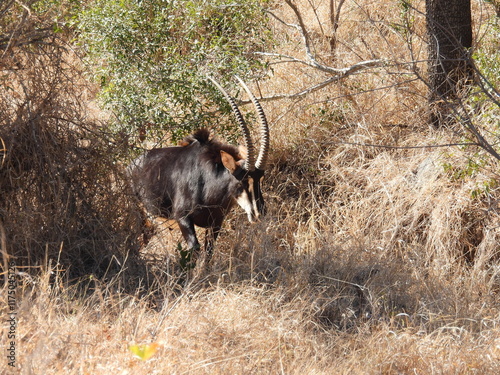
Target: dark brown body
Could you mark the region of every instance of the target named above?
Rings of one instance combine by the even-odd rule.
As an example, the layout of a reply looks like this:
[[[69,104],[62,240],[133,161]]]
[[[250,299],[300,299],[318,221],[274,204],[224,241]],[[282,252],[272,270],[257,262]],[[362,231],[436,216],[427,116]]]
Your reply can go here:
[[[208,77],[224,96],[230,105],[243,135],[245,155],[240,154],[240,148],[211,139],[208,129],[201,129],[185,139],[180,147],[153,149],[137,159],[127,168],[135,191],[142,202],[147,214],[176,220],[188,245],[188,262],[193,251],[200,249],[194,226],[207,228],[205,247],[208,257],[212,254],[213,247],[225,217],[235,203],[239,204],[245,211],[250,222],[256,221],[266,211],[261,190],[261,182],[267,162],[269,147],[269,129],[264,112],[260,104],[244,82],[236,77],[249,96],[256,109],[261,126],[261,146],[257,157],[249,130],[233,98],[212,78]]]
[[[264,210],[264,203],[260,188],[260,182],[263,172],[259,170],[247,171],[240,166],[244,160],[239,153],[238,148],[209,139],[209,130],[203,129],[195,133],[184,141],[185,146],[154,149],[137,159],[128,168],[135,190],[148,214],[176,220],[187,243],[189,249],[199,249],[194,225],[208,229],[205,246],[207,253],[211,255],[214,243],[221,228],[224,218],[235,203],[245,206],[245,196],[248,196],[249,218],[253,222]],[[256,213],[251,209],[254,205],[257,209]]]

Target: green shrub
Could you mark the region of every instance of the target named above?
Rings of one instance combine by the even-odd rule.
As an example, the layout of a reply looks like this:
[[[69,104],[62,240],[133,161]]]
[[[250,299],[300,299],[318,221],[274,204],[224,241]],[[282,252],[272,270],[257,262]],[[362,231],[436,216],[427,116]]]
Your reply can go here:
[[[143,133],[156,139],[167,131],[176,139],[194,128],[208,125],[211,118],[206,101],[201,99],[209,93],[215,94],[215,90],[202,79],[205,74],[220,75],[228,78],[234,74],[245,76],[250,72],[263,67],[254,53],[270,41],[270,34],[265,30],[266,16],[261,5],[267,1],[249,0],[236,3],[231,0],[201,1],[156,0],[96,0],[83,11],[79,19],[80,41],[84,43],[95,79],[101,86],[101,98],[106,108],[111,109],[116,117],[115,130],[131,135]]]

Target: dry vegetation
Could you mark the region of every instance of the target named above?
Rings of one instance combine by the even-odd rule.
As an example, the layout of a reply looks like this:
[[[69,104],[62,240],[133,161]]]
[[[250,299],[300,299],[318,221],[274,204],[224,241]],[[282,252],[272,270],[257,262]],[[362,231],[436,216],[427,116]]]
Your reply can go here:
[[[44,75],[11,77],[35,103],[32,112],[45,114],[45,123],[32,120],[42,117],[18,118],[15,138],[0,121],[0,134],[17,154],[0,171],[0,230],[3,257],[8,251],[19,266],[17,296],[17,365],[22,374],[182,374],[186,373],[383,374],[495,374],[500,372],[500,258],[500,220],[497,203],[498,164],[473,147],[404,148],[452,143],[463,139],[458,131],[429,129],[425,123],[426,85],[414,79],[408,66],[395,64],[361,72],[302,98],[264,102],[272,130],[271,168],[265,181],[269,215],[260,223],[250,227],[236,210],[226,224],[209,270],[196,270],[189,280],[180,281],[174,253],[180,234],[165,229],[145,248],[138,250],[136,216],[120,183],[120,166],[104,157],[121,145],[107,143],[98,130],[98,116],[86,117],[88,100],[78,95],[91,93],[89,87],[78,86],[82,76],[68,75],[63,64]],[[396,1],[346,1],[341,13],[335,55],[317,20],[326,26],[328,1],[299,1],[319,60],[337,68],[376,58],[400,63],[425,59],[423,16],[414,13],[412,50],[392,25],[401,21],[401,9]],[[273,74],[259,84],[263,96],[298,92],[326,78],[326,74],[302,65],[282,62],[273,66]],[[272,18],[281,53],[305,59],[303,45],[297,31]],[[7,285],[0,294],[2,321],[2,372],[9,371],[3,349],[7,340]],[[134,357],[127,346],[157,343],[157,352],[146,362]],[[475,3],[475,29],[478,34],[493,12],[483,3]],[[283,21],[296,22],[290,9],[284,6],[275,11]],[[57,93],[50,101],[37,97],[38,91]],[[470,172],[471,160],[488,160]],[[2,93],[11,103],[26,99]],[[51,85],[57,81],[58,87],[38,89],[36,84]],[[399,146],[403,148],[373,147],[360,144]],[[64,55],[65,62],[79,63],[71,56]],[[7,111],[10,103],[3,101],[0,105]],[[20,195],[4,186],[23,190]],[[10,184],[2,185],[9,171]],[[17,147],[13,139],[26,141]],[[68,180],[75,191],[67,192]],[[496,43],[485,36],[483,43]],[[315,15],[310,4],[318,5]]]

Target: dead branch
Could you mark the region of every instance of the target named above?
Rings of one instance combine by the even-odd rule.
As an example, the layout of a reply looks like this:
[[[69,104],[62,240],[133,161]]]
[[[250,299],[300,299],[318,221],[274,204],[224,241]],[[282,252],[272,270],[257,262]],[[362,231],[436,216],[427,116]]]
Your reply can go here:
[[[295,14],[299,23],[299,24],[295,26],[301,34],[303,38],[304,45],[306,54],[313,65],[319,64],[314,57],[313,53],[311,51],[310,39],[309,34],[306,27],[301,14],[297,7],[292,0],[284,0],[288,4]]]
[[[381,59],[376,59],[359,62],[351,66],[343,68],[338,68],[326,65],[319,62],[314,55],[309,34],[300,11],[293,0],[285,0],[286,4],[291,8],[294,13],[297,20],[298,24],[289,23],[282,19],[271,11],[267,11],[270,15],[281,23],[289,27],[295,28],[301,34],[307,59],[302,59],[287,55],[278,53],[264,52],[257,52],[255,54],[277,60],[270,62],[270,64],[287,63],[294,63],[304,65],[317,70],[333,75],[333,76],[323,81],[297,93],[291,94],[282,94],[265,97],[258,99],[264,101],[270,101],[282,99],[289,99],[300,98],[325,87],[334,82],[344,79],[353,74],[366,69],[380,67],[386,65],[388,61]],[[340,10],[345,0],[339,2],[335,15],[333,8],[333,1],[330,5],[330,19],[332,23],[332,32],[334,33],[338,27]]]
[[[387,64],[387,61],[382,59],[378,59],[374,60],[369,60],[360,62],[345,68],[338,68],[326,67],[328,70],[320,69],[329,73],[333,73],[336,75],[329,78],[318,84],[312,86],[297,93],[291,94],[282,94],[259,98],[260,101],[270,101],[282,99],[289,99],[300,98],[325,87],[334,82],[344,79],[353,74],[365,69],[381,67]],[[293,57],[279,54],[267,53],[259,52],[260,55],[274,57],[287,58],[289,62],[299,63],[314,67],[307,62]]]
[[[334,0],[330,0],[330,7],[329,12],[331,27],[331,34],[328,38],[330,47],[330,52],[332,57],[332,61],[336,60],[335,59],[335,54],[337,43],[337,37],[336,33],[339,26],[340,15],[341,9],[345,1],[346,0],[340,0],[335,11],[334,7]]]

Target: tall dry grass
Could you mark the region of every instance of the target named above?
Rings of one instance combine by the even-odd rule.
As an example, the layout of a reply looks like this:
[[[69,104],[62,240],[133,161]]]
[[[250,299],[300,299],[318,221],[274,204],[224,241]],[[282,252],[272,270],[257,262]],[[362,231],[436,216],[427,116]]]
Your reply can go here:
[[[23,17],[8,14],[18,6],[10,2],[0,16],[2,35],[9,35],[9,43],[2,45],[0,78],[2,85],[0,92],[0,135],[3,151],[0,155],[0,228],[4,236],[2,248],[2,280],[7,272],[4,261],[14,259],[21,271],[35,272],[46,259],[58,260],[68,272],[68,279],[92,273],[101,277],[109,273],[114,274],[127,259],[134,259],[138,264],[136,240],[132,234],[140,230],[133,219],[132,203],[122,178],[123,170],[116,160],[128,151],[126,142],[111,136],[103,125],[105,114],[97,113],[93,102],[95,87],[88,82],[79,55],[66,40],[70,36],[53,32],[53,13],[49,11],[38,17],[26,11]],[[3,25],[11,19],[9,26]]]
[[[470,169],[471,161],[479,159],[478,150],[464,147],[412,148],[457,142],[457,135],[448,129],[429,129],[425,123],[425,85],[411,76],[405,65],[395,64],[358,74],[303,99],[264,102],[271,125],[273,151],[264,186],[270,214],[258,224],[250,227],[237,210],[227,219],[210,267],[195,269],[188,279],[178,271],[176,247],[181,235],[162,226],[149,245],[141,249],[137,261],[145,266],[131,273],[132,262],[124,262],[105,279],[87,275],[75,283],[56,251],[38,260],[39,274],[19,272],[17,292],[18,330],[18,370],[22,373],[70,374],[263,373],[308,374],[496,374],[500,369],[499,243],[498,188],[489,182],[497,177],[498,164],[490,159],[483,167]],[[412,50],[393,26],[402,19],[399,2],[345,2],[337,32],[337,48],[334,60],[317,19],[326,25],[328,1],[297,1],[314,36],[315,54],[324,62],[341,68],[373,57],[399,62],[425,59],[423,20],[418,12],[413,14]],[[260,86],[263,95],[297,92],[325,78],[325,74],[302,66],[280,63]],[[270,24],[279,39],[279,52],[305,58],[298,32],[275,20]],[[129,346],[155,343],[159,349],[145,362],[133,356]],[[284,5],[274,10],[283,20],[294,22],[293,13]],[[0,299],[1,316],[7,315],[7,295],[4,287]],[[120,234],[129,222],[125,220],[114,224]],[[485,21],[484,14],[475,10],[476,24]],[[402,148],[371,147],[365,144],[397,146]],[[8,342],[4,323],[1,344]],[[138,276],[130,289],[129,274]],[[9,231],[5,241],[11,247],[12,237]],[[2,360],[0,369],[7,373],[7,364]],[[116,199],[106,203],[120,207]],[[93,241],[97,253],[103,248]]]

